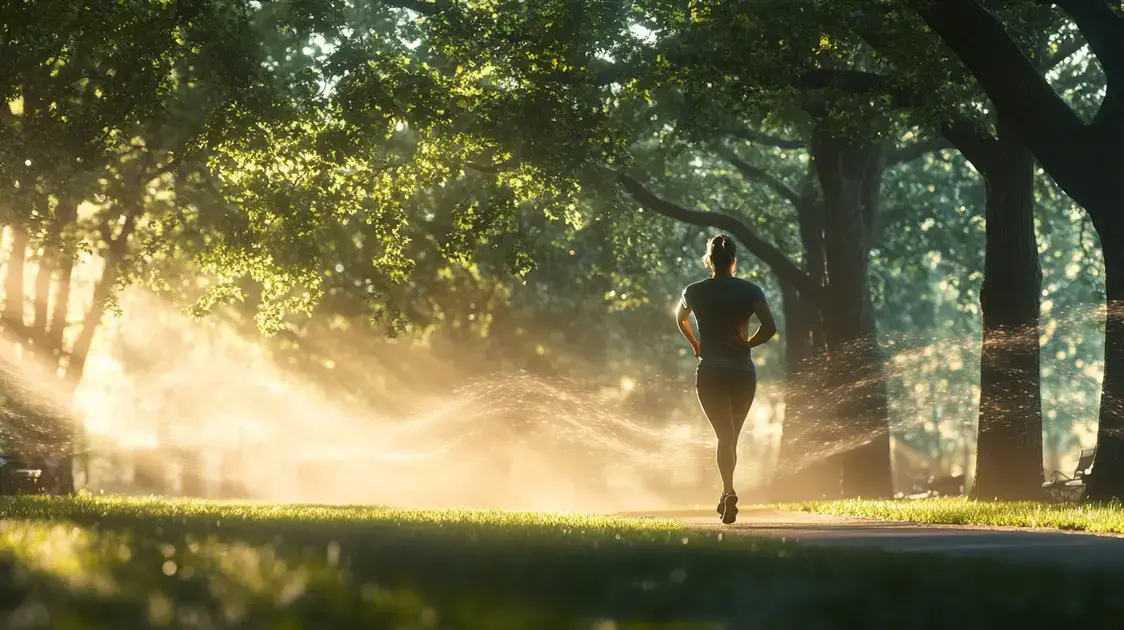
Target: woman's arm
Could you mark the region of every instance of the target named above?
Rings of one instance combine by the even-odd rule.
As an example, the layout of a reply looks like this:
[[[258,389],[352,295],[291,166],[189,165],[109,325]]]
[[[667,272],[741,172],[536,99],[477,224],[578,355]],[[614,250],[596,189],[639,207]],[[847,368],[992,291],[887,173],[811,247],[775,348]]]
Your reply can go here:
[[[748,341],[748,345],[752,348],[762,345],[767,342],[775,335],[777,331],[774,319],[767,301],[762,299],[755,303],[753,307],[754,311],[761,323],[758,329]]]
[[[699,343],[695,335],[690,322],[690,315],[692,311],[688,306],[681,304],[679,307],[676,318],[678,327],[684,338],[688,341],[692,348],[695,356],[698,357],[700,352]]]

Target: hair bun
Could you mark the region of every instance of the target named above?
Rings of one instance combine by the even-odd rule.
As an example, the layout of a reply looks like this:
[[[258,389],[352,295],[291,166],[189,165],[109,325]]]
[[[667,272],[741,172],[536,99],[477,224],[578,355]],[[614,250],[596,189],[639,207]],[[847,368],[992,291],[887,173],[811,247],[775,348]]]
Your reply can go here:
[[[707,253],[704,257],[704,264],[709,267],[716,269],[727,267],[732,263],[736,256],[736,247],[726,234],[718,234],[711,238],[708,243],[708,249]]]

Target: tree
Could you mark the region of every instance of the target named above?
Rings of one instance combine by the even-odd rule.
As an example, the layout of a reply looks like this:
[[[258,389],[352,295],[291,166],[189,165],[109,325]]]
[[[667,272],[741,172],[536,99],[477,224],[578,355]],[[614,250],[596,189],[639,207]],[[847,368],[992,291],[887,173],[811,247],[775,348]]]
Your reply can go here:
[[[260,16],[241,3],[205,5],[193,2],[147,3],[126,2],[78,3],[59,1],[49,7],[24,5],[8,17],[2,88],[6,108],[0,128],[0,174],[12,243],[6,267],[3,324],[6,341],[23,351],[22,369],[44,383],[60,406],[68,406],[79,383],[105,310],[113,306],[117,289],[139,279],[151,280],[157,259],[187,251],[212,253],[186,223],[205,228],[231,228],[214,219],[228,209],[215,187],[215,151],[246,138],[248,128],[289,111],[275,100],[283,87],[294,96],[293,82],[266,80],[261,62],[261,38],[252,21]],[[83,288],[73,274],[83,255],[99,269],[89,304],[74,323],[71,319]],[[68,455],[60,474],[60,491],[73,490]],[[73,439],[49,445],[56,455],[73,452]],[[49,36],[43,36],[42,12],[51,13]],[[26,266],[34,265],[34,282],[25,287]],[[221,237],[213,230],[202,239]],[[77,435],[72,426],[62,433]]]
[[[1124,319],[1120,313],[1124,302],[1124,223],[1117,208],[1120,192],[1115,173],[1124,165],[1124,154],[1118,150],[1124,135],[1124,16],[1105,0],[1080,0],[1053,2],[1072,19],[1106,73],[1106,94],[1095,117],[1087,123],[1056,92],[1011,37],[1001,20],[976,0],[945,0],[917,5],[917,11],[978,80],[993,104],[1061,188],[1087,210],[1101,239],[1106,272],[1105,361],[1096,463],[1085,494],[1088,500],[1099,501],[1124,497]]]
[[[816,71],[810,78],[862,93],[878,94],[899,106],[911,109],[920,124],[934,127],[971,162],[986,182],[985,208],[988,236],[981,304],[984,317],[984,342],[981,352],[981,390],[976,485],[973,491],[979,497],[1018,499],[1039,496],[1042,482],[1041,405],[1039,381],[1038,315],[1041,279],[1033,218],[1033,161],[1010,125],[998,125],[1004,132],[995,135],[957,109],[955,102],[943,104],[937,90],[947,91],[947,78],[963,75],[926,44],[926,34],[910,22],[851,20],[854,30],[903,77],[911,77],[905,86],[899,79],[862,72]],[[1052,56],[1045,53],[1047,26],[1041,26],[1028,38],[1043,72],[1049,71],[1081,48],[1078,41],[1062,36],[1056,39]],[[931,70],[918,81],[917,67]],[[970,94],[960,97],[969,102],[975,99]]]
[[[772,90],[782,91],[806,69],[814,68],[818,58],[847,57],[835,44],[823,46],[820,26],[807,21],[791,36],[801,44],[780,50],[771,45],[778,24],[758,28],[739,19],[744,8],[709,7],[688,19],[657,4],[644,7],[652,18],[648,24],[664,26],[660,45],[630,51],[628,43],[609,43],[613,56],[626,61],[598,71],[588,56],[607,33],[622,25],[619,7],[606,7],[601,15],[611,18],[584,40],[575,35],[575,27],[590,19],[590,12],[551,13],[558,7],[544,6],[509,22],[494,21],[504,11],[494,8],[478,14],[469,7],[439,6],[423,12],[434,21],[432,42],[457,40],[457,44],[444,46],[442,66],[487,67],[492,76],[514,76],[525,85],[532,77],[534,89],[545,98],[569,102],[576,113],[606,97],[597,88],[624,80],[630,91],[644,95],[665,78],[680,86],[693,118],[706,120],[707,113],[723,107],[761,107],[762,99],[747,96],[747,88],[765,83]],[[868,137],[820,128],[812,145],[825,197],[829,290],[844,308],[832,320],[832,330],[825,331],[828,345],[841,363],[853,361],[859,366],[842,366],[834,380],[840,392],[850,386],[854,373],[864,374],[879,363],[865,269],[872,220],[876,212],[883,148]],[[839,443],[876,437],[871,448],[888,453],[884,379],[874,372],[858,381],[881,391],[838,397],[840,404],[855,406],[841,415],[854,418],[882,417],[881,421],[866,420],[869,426],[855,426],[854,434],[828,440]],[[881,494],[888,493],[889,459],[860,452],[848,459],[850,493]],[[533,146],[511,137],[511,125],[502,132],[516,144],[517,160],[536,164],[540,169],[557,169],[561,163],[573,164],[551,141],[536,136]],[[548,58],[556,56],[550,65],[521,65],[528,57],[528,48],[489,38],[500,33],[531,32],[537,23],[560,26],[546,38],[532,40]],[[738,23],[741,41],[716,43],[712,23]],[[728,72],[732,62],[752,50],[756,64],[748,67],[748,77]],[[823,104],[796,105],[827,128],[831,117],[818,111]],[[792,51],[805,45],[818,53],[794,60]],[[522,105],[543,109],[543,102],[530,97]],[[865,477],[882,477],[886,484],[853,480]],[[604,130],[603,119],[598,119],[592,129]],[[613,92],[613,101],[621,101],[624,92]],[[579,121],[558,121],[557,129]],[[865,470],[873,461],[881,473]],[[867,296],[852,305],[853,296]],[[869,401],[871,408],[858,408]]]

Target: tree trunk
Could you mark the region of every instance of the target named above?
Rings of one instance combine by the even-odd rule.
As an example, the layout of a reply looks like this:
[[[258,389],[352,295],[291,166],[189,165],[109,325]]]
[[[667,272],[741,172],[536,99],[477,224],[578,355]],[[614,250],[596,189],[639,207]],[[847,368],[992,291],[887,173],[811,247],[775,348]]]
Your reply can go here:
[[[979,499],[1026,500],[1041,498],[1043,471],[1039,328],[1041,274],[1034,225],[1034,161],[1031,153],[1000,118],[998,142],[983,173],[986,185],[986,238],[985,275],[980,296],[984,330],[981,357],[981,389],[974,497]]]
[[[1097,441],[1097,453],[1085,493],[1085,501],[1102,502],[1124,498],[1124,220],[1105,212],[1095,214],[1090,207],[1093,220],[1101,239],[1106,275],[1105,357]]]
[[[830,449],[830,437],[824,435],[823,405],[818,403],[825,371],[825,347],[822,317],[814,301],[808,299],[790,285],[781,283],[786,332],[784,337],[786,369],[785,399],[785,415],[774,483],[771,492],[771,500],[784,502],[821,499],[838,495],[841,471],[838,458],[819,456]],[[823,205],[815,202],[814,195],[804,195],[808,202],[797,205],[799,229],[803,252],[803,265],[808,275],[821,287],[825,284]]]
[[[823,347],[819,313],[804,300],[789,285],[781,283],[785,334],[785,411],[779,452],[769,500],[787,502],[821,499],[838,495],[840,472],[838,459],[831,457],[823,458],[819,455],[830,448],[830,440],[823,435],[822,406],[819,402],[823,372]]]
[[[47,334],[50,292],[54,267],[51,253],[45,251],[37,259],[37,266],[35,284],[34,311],[33,321],[30,336],[39,351],[45,347]]]
[[[5,300],[3,310],[3,324],[10,334],[20,336],[24,331],[24,320],[23,316],[24,302],[24,264],[26,256],[26,250],[29,238],[28,233],[23,227],[9,226],[12,234],[12,245],[10,250],[5,281]]]
[[[834,439],[830,453],[840,456],[842,469],[841,492],[844,497],[887,497],[893,494],[889,440],[889,408],[883,361],[876,337],[877,331],[867,281],[867,245],[864,200],[870,196],[864,185],[869,175],[870,161],[880,159],[879,149],[818,134],[813,143],[813,154],[825,201],[825,251],[828,276],[827,301],[831,309],[824,322],[829,356],[829,390],[825,399],[832,407],[830,422]]]
[[[75,260],[73,255],[67,255],[60,262],[55,281],[55,289],[56,299],[53,305],[47,338],[47,347],[57,363],[62,357],[69,305],[71,279]]]
[[[105,307],[117,278],[117,261],[110,257],[95,287],[92,303],[86,314],[81,328],[69,355],[66,371],[66,381],[68,390],[72,392],[77,388],[84,373],[84,369],[95,334],[100,325]]]
[[[56,206],[54,219],[43,247],[43,254],[39,256],[35,287],[34,316],[31,333],[38,352],[44,359],[53,358],[56,373],[58,367],[57,362],[61,354],[61,332],[56,345],[54,328],[64,329],[68,303],[69,281],[73,266],[73,258],[69,253],[69,247],[64,245],[65,233],[76,218],[76,205],[68,199],[64,199]],[[55,308],[51,309],[50,294],[56,270],[60,272],[60,277],[56,285],[54,304]]]
[[[125,254],[129,238],[135,228],[137,217],[142,209],[139,205],[127,213],[120,233],[115,238],[106,229],[104,233],[107,245],[104,268],[95,288],[91,305],[84,318],[81,329],[69,354],[63,378],[64,389],[71,397],[79,385],[84,374],[85,365],[97,330],[100,326],[105,307],[117,281],[119,272],[119,265]],[[63,454],[63,465],[60,469],[61,494],[71,494],[75,491],[73,473],[73,467],[79,443],[84,441],[83,432],[77,427],[73,427],[73,438],[67,453]],[[65,311],[61,314],[65,322]]]

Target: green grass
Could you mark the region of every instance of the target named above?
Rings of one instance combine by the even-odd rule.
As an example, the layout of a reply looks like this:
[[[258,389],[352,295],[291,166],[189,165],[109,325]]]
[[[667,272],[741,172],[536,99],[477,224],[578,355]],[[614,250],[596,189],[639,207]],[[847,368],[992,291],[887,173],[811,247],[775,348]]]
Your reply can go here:
[[[362,507],[290,507],[125,499],[4,498],[0,502],[0,628],[521,628],[874,628],[1115,627],[1124,611],[1117,575],[1057,567],[1017,566],[996,561],[899,554],[865,550],[819,549],[685,528],[673,521],[603,517],[456,511],[418,512]]]
[[[1124,506],[1117,504],[1102,505],[1054,504],[1030,502],[997,502],[975,501],[964,498],[936,498],[917,500],[849,500],[813,502],[781,506],[786,509],[837,515],[939,524],[1045,528],[1103,533],[1124,533]]]

